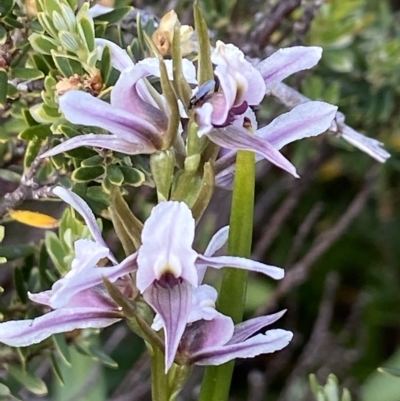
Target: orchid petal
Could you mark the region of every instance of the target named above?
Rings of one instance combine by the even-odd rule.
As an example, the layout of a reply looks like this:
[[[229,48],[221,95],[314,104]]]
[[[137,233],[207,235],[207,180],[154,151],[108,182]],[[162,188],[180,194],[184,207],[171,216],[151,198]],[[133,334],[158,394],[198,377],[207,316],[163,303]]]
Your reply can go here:
[[[267,140],[270,143],[278,150],[287,144],[294,141],[308,137],[317,136],[328,129],[336,115],[337,107],[324,102],[316,101],[312,101],[298,105],[289,112],[283,114],[276,118],[268,125],[256,131],[256,135]]]
[[[86,224],[89,229],[94,240],[99,244],[108,249],[107,245],[104,240],[102,236],[94,215],[92,211],[87,204],[83,199],[73,192],[69,190],[59,186],[53,189],[53,193],[75,209],[83,218]],[[108,256],[112,262],[117,263],[117,261],[110,250]]]
[[[236,358],[251,358],[261,354],[272,353],[282,349],[287,346],[293,336],[291,332],[279,329],[267,331],[265,334],[259,334],[246,340],[246,341],[236,344],[232,344],[213,347],[206,349],[204,348],[196,354],[192,354],[191,358],[193,362],[198,365],[219,365]]]
[[[287,77],[299,71],[311,68],[317,64],[321,57],[322,53],[322,48],[309,46],[310,47],[297,46],[278,50],[269,57],[258,64],[255,68],[260,72],[264,79],[266,84],[266,93],[269,93],[273,87]]]
[[[112,106],[125,110],[130,113],[134,113],[151,122],[151,124],[157,127],[159,132],[161,133],[166,131],[168,126],[168,120],[166,115],[160,109],[142,79],[150,74],[142,64],[136,64],[134,67],[121,73],[119,78],[111,92],[110,100]],[[139,96],[138,89],[142,96]]]
[[[214,234],[206,249],[204,253],[205,256],[212,256],[220,249],[225,245],[228,239],[229,233],[229,226],[226,226],[221,228],[218,232]]]
[[[41,155],[41,158],[51,157],[52,156],[71,150],[84,146],[108,149],[119,152],[132,155],[139,154],[149,154],[155,152],[155,147],[152,145],[148,146],[144,146],[143,143],[136,142],[129,142],[114,135],[90,134],[82,135],[71,138],[54,147]]]
[[[203,320],[195,322],[188,326],[187,327],[182,339],[180,346],[180,352],[188,358],[192,363],[200,359],[203,352],[203,350],[218,348],[219,346],[223,347],[229,340],[231,338],[234,331],[234,325],[231,318],[216,311],[217,314],[212,320],[208,321]],[[200,354],[200,357],[195,357]]]
[[[126,141],[131,142],[135,141],[141,143],[145,148],[151,148],[153,145],[149,138],[151,136],[157,137],[160,133],[153,124],[140,116],[126,111],[120,108],[116,107],[85,92],[73,90],[68,92],[60,97],[59,101],[61,110],[67,120],[75,124],[80,124],[90,126],[94,125],[109,131]]]
[[[298,178],[295,167],[276,149],[267,141],[254,135],[252,135],[244,129],[238,127],[230,126],[230,127],[211,130],[207,135],[211,141],[220,146],[236,150],[249,150],[261,155],[272,163],[288,172]]]
[[[232,267],[260,273],[270,276],[274,279],[279,280],[284,277],[284,270],[281,268],[275,266],[263,264],[263,263],[240,257],[230,256],[214,256],[210,257],[204,256],[199,254],[195,264],[199,266],[206,265],[218,269],[225,267]]]
[[[379,162],[384,163],[391,155],[383,148],[384,144],[375,139],[367,137],[357,132],[348,126],[344,126],[341,135],[342,138],[354,146],[372,157]]]
[[[10,346],[19,347],[27,346],[38,343],[52,335],[58,333],[71,331],[76,329],[99,328],[106,327],[115,323],[122,319],[117,311],[107,310],[89,307],[83,307],[81,308],[63,308],[48,313],[35,319],[26,320],[10,321],[4,323],[0,323],[0,342]]]
[[[235,327],[234,333],[232,337],[228,342],[228,344],[240,343],[244,341],[258,331],[267,326],[275,322],[281,318],[285,314],[286,310],[284,310],[273,314],[254,318],[238,324]]]
[[[218,295],[216,289],[208,285],[205,284],[193,289],[193,293],[192,302],[190,313],[186,323],[192,323],[196,321],[202,320],[211,320],[215,318],[218,313],[215,309],[215,303],[217,299]]]
[[[95,43],[96,48],[99,52],[99,59],[101,59],[104,49],[107,45],[109,47],[111,55],[111,64],[116,70],[123,71],[132,67],[134,64],[132,60],[129,56],[127,52],[116,44],[106,39],[96,38]],[[89,12],[95,8],[100,5],[96,5],[89,10]]]
[[[205,256],[212,256],[220,249],[224,246],[228,239],[229,231],[229,225],[222,228],[213,236],[204,253]],[[198,266],[198,283],[200,284],[203,280],[206,272],[207,266]]]
[[[61,286],[57,285],[57,289],[54,293],[50,300],[52,308],[58,308],[68,303],[72,296],[82,291],[95,286],[103,282],[103,277],[107,277],[111,282],[115,282],[119,278],[130,273],[136,269],[137,252],[135,254],[128,256],[124,261],[117,265],[112,267],[99,267],[95,266],[92,268],[88,268],[78,274],[60,280]],[[57,281],[54,285],[58,283]]]
[[[139,250],[137,280],[137,288],[142,292],[152,284],[154,280],[159,280],[165,273],[170,273],[176,278],[180,277],[197,287],[198,278],[197,271],[194,264],[197,257],[197,253],[192,248],[194,237],[195,221],[190,210],[186,204],[182,202],[173,202],[162,202],[153,208],[150,216],[145,223],[142,232],[142,245]]]
[[[163,323],[165,338],[165,371],[167,372],[173,363],[179,344],[185,329],[192,301],[192,287],[188,282],[184,281],[171,287],[165,287],[156,282],[148,288],[143,294],[145,300],[159,315]]]

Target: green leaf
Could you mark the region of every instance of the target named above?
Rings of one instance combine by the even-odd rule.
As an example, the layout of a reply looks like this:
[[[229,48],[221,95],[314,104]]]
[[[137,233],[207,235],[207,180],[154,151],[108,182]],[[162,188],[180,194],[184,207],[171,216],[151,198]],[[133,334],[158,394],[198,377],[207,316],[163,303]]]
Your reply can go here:
[[[15,0],[2,0],[0,4],[0,16],[3,17],[9,14],[12,10],[14,6],[15,2]]]
[[[120,168],[116,165],[108,165],[106,169],[106,176],[112,184],[119,186],[122,185],[122,184],[124,180],[124,176]]]
[[[83,43],[85,43],[90,53],[94,50],[95,46],[95,34],[93,20],[85,17],[79,19],[78,30]]]
[[[1,169],[0,167],[0,178],[3,180],[11,182],[19,183],[21,178],[21,175],[18,173],[11,170],[5,169]]]
[[[52,135],[52,132],[50,128],[50,125],[39,124],[39,125],[32,126],[24,130],[19,134],[19,138],[27,141],[31,140],[35,138],[45,139],[51,135]]]
[[[16,67],[18,68],[12,68],[11,73],[14,78],[19,78],[25,80],[35,80],[39,79],[44,78],[44,73],[36,69],[30,68],[20,68]]]
[[[25,284],[23,274],[21,269],[19,268],[15,268],[14,271],[14,280],[15,288],[16,292],[22,303],[26,304],[28,300],[27,291],[26,285]]]
[[[52,352],[51,356],[52,368],[54,374],[57,378],[62,386],[64,386],[65,385],[61,370],[58,364],[58,362],[54,354]]]
[[[118,8],[117,8],[110,12],[96,17],[94,20],[95,22],[102,21],[106,22],[109,24],[113,24],[118,22],[124,18],[127,14],[133,10],[133,7],[129,6],[122,7]]]
[[[84,167],[89,167],[102,165],[104,161],[104,158],[100,155],[96,155],[82,161],[81,166]]]
[[[59,53],[52,51],[53,60],[55,64],[58,69],[64,76],[68,78],[77,73],[78,75],[82,75],[83,71],[81,65],[75,60],[71,59],[71,58]]]
[[[7,32],[3,25],[0,25],[0,45],[4,45],[5,41],[6,43],[7,36]]]
[[[42,103],[41,104],[37,104],[32,106],[29,110],[33,118],[38,122],[44,124],[51,124],[58,121],[58,120],[61,116],[58,111],[57,109],[53,109],[49,107]]]
[[[378,368],[379,373],[380,372],[385,373],[391,376],[398,377],[400,378],[400,368],[385,367],[382,367]]]
[[[0,397],[4,397],[12,395],[11,394],[10,389],[5,385],[1,383],[0,384]]]
[[[87,346],[83,344],[75,344],[75,349],[76,347],[77,351],[84,355],[88,356],[94,360],[100,362],[106,366],[113,368],[118,368],[118,364],[110,357],[100,349],[94,346]]]
[[[55,0],[44,0],[43,3],[44,9],[48,15],[52,15],[53,11],[57,11],[57,12],[61,13],[60,2],[61,1]]]
[[[21,384],[29,391],[37,395],[47,395],[48,391],[47,387],[44,381],[38,377],[33,374],[22,369],[20,366],[12,364],[7,364],[7,369],[9,374],[17,381]]]
[[[110,46],[105,46],[102,55],[100,67],[101,72],[103,81],[106,86],[108,86],[108,82],[112,68],[111,63],[111,51],[109,47]]]
[[[36,33],[32,33],[28,39],[34,51],[38,52],[38,53],[50,55],[52,50],[57,50],[58,46],[58,45],[57,41],[52,38],[49,37],[41,34]]]
[[[65,263],[65,259],[66,253],[59,239],[55,233],[48,230],[45,235],[45,240],[46,248],[49,254],[49,255],[60,274],[64,274],[70,270],[69,266]]]
[[[79,182],[84,182],[91,181],[99,177],[104,174],[105,170],[104,166],[94,166],[90,167],[81,167],[75,170],[72,175],[72,180]]]
[[[0,69],[0,105],[4,105],[6,104],[8,85],[8,76],[7,72],[3,69]]]
[[[69,27],[68,26],[64,20],[63,16],[59,12],[55,11],[53,11],[52,16],[52,21],[55,27],[58,31],[69,31]]]
[[[14,15],[10,14],[1,19],[4,24],[9,26],[15,29],[20,29],[24,28],[24,25],[20,22],[18,21]]]
[[[67,50],[73,53],[75,53],[79,51],[80,50],[80,46],[79,39],[76,35],[70,32],[66,31],[60,31],[58,35],[58,37],[63,47]]]
[[[36,137],[29,141],[25,154],[24,159],[24,168],[29,168],[34,160],[37,156],[41,148],[42,144],[42,139]]]
[[[119,167],[122,172],[124,176],[124,183],[130,185],[137,187],[141,186],[144,181],[145,181],[145,177],[144,173],[135,168],[126,166],[121,166]]]
[[[1,246],[0,249],[0,257],[5,257],[8,261],[14,260],[20,258],[24,258],[34,253],[36,249],[37,248],[33,245],[11,245],[7,246]]]
[[[56,348],[60,356],[66,365],[71,366],[71,356],[70,352],[69,347],[65,339],[65,337],[63,333],[58,333],[60,334],[55,334],[52,336]]]

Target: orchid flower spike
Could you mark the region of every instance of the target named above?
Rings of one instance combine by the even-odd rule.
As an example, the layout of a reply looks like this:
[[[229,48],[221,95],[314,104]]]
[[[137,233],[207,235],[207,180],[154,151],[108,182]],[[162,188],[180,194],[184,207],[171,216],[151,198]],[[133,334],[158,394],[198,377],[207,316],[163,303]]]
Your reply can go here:
[[[160,326],[164,329],[165,341],[165,365],[166,371],[170,368],[174,360],[183,334],[190,318],[194,290],[198,287],[202,279],[205,267],[221,268],[225,266],[229,266],[262,273],[270,276],[275,279],[283,278],[284,273],[281,268],[267,265],[244,258],[227,256],[213,256],[214,251],[221,247],[226,238],[226,228],[214,238],[205,255],[199,254],[192,248],[195,230],[195,221],[189,208],[184,202],[166,201],[154,207],[150,216],[145,223],[142,234],[142,245],[138,250],[136,283],[145,300],[159,316]]]

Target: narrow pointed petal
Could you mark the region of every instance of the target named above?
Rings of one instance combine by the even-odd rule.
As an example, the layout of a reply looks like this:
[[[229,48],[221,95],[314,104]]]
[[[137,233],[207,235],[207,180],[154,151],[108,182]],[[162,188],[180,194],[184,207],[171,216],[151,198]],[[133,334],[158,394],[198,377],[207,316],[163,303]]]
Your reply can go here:
[[[156,148],[152,145],[145,146],[140,142],[133,142],[136,138],[132,138],[132,142],[124,140],[115,135],[91,134],[76,136],[65,141],[51,149],[41,155],[41,158],[49,157],[71,150],[84,146],[94,147],[113,150],[119,152],[132,155],[139,154],[150,154],[155,152]]]
[[[316,136],[324,132],[328,129],[336,115],[337,107],[324,102],[316,101],[311,101],[297,106],[289,112],[283,114],[276,118],[268,125],[256,131],[256,135],[267,140],[270,143],[278,150],[287,144],[294,141],[308,137]]]
[[[60,97],[59,101],[61,110],[67,120],[75,124],[80,124],[90,126],[96,126],[106,130],[129,142],[138,142],[143,144],[144,148],[152,147],[152,143],[149,139],[150,136],[157,136],[159,133],[155,126],[140,116],[114,106],[87,93],[82,91],[74,91],[68,92]]]
[[[167,372],[173,363],[179,344],[186,327],[192,301],[192,287],[188,282],[184,281],[171,287],[164,287],[157,283],[150,286],[143,294],[145,300],[159,315],[163,323],[165,338],[165,371]]]
[[[38,343],[52,335],[58,333],[71,331],[76,329],[97,328],[106,327],[115,323],[122,318],[116,310],[113,311],[88,307],[84,308],[64,308],[50,312],[42,316],[35,319],[27,320],[11,321],[0,324],[0,342],[15,347],[23,347]]]
[[[284,310],[273,314],[259,317],[248,320],[239,324],[235,325],[234,333],[232,337],[227,344],[239,343],[244,341],[258,331],[267,326],[275,322],[281,318],[285,314],[286,310]]]
[[[90,231],[93,238],[97,243],[108,249],[108,247],[104,240],[102,236],[94,215],[92,211],[87,204],[83,199],[73,192],[69,190],[59,186],[53,189],[53,193],[75,209],[83,218]],[[112,262],[117,263],[116,258],[112,254],[110,250],[108,256]]]
[[[228,239],[229,233],[229,226],[225,226],[220,229],[217,233],[215,233],[208,245],[204,253],[205,256],[212,256],[220,249],[225,245]]]
[[[139,250],[137,280],[137,287],[142,292],[146,290],[155,280],[159,280],[165,273],[170,273],[176,278],[180,277],[197,287],[198,279],[197,271],[195,265],[197,254],[192,248],[194,237],[195,225],[195,221],[190,210],[186,204],[182,202],[162,202],[153,208],[150,216],[145,223],[142,233],[142,245]]]
[[[286,347],[291,340],[293,336],[291,332],[279,329],[267,331],[265,334],[259,334],[241,343],[225,345],[217,347],[211,347],[207,349],[204,349],[197,354],[192,355],[192,360],[198,365],[219,365],[236,358],[251,358],[261,354],[272,353]]]
[[[298,177],[295,167],[276,149],[267,141],[254,135],[252,135],[244,129],[238,127],[230,126],[230,127],[211,130],[207,135],[211,141],[222,147],[235,150],[247,150],[252,151],[262,156],[277,166],[285,170],[294,176]]]
[[[367,137],[357,132],[350,127],[345,126],[341,135],[343,139],[381,163],[384,163],[391,155],[383,148],[384,144],[377,140],[372,138]]]
[[[228,256],[216,256],[210,257],[204,256],[199,254],[195,264],[200,266],[204,265],[209,266],[218,269],[225,267],[232,267],[261,273],[269,276],[277,280],[283,279],[284,275],[284,269],[274,266],[268,265],[248,259],[240,257]]]
[[[220,249],[224,246],[228,239],[229,233],[229,225],[222,228],[213,236],[204,253],[205,256],[212,256]],[[198,283],[200,284],[203,280],[204,276],[206,272],[207,266],[198,266]]]
[[[110,49],[111,55],[111,65],[116,69],[122,72],[123,71],[131,68],[134,64],[126,51],[113,42],[106,39],[96,38],[95,41],[95,45],[99,53],[99,58],[101,58],[104,49],[107,45]],[[95,9],[94,8],[100,5],[96,5],[88,11]]]
[[[112,267],[98,267],[88,268],[80,272],[82,274],[76,274],[68,278],[68,280],[62,279],[61,285],[56,290],[51,298],[51,306],[54,308],[58,308],[68,303],[72,296],[82,291],[93,287],[103,282],[103,277],[107,277],[111,282],[115,282],[119,278],[128,274],[135,270],[137,266],[136,264],[137,254],[129,255],[124,261],[117,265]]]
[[[260,72],[264,79],[266,84],[266,93],[269,93],[273,87],[287,77],[299,71],[311,68],[317,64],[321,57],[322,53],[322,48],[318,47],[308,47],[299,46],[295,47],[291,47],[278,50],[269,57],[254,67]]]

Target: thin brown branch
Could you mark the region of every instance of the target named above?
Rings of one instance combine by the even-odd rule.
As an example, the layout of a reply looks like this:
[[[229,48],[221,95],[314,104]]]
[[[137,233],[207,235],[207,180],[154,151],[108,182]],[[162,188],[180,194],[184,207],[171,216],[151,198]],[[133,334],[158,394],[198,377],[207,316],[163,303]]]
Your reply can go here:
[[[375,169],[371,169],[367,174],[364,186],[361,190],[355,197],[347,209],[342,216],[332,228],[320,234],[315,240],[308,253],[288,271],[287,275],[280,283],[274,292],[267,305],[262,307],[257,314],[261,315],[265,314],[272,308],[276,307],[279,300],[289,292],[303,283],[307,278],[311,268],[318,258],[324,254],[345,231],[362,210],[371,192],[377,176]]]

